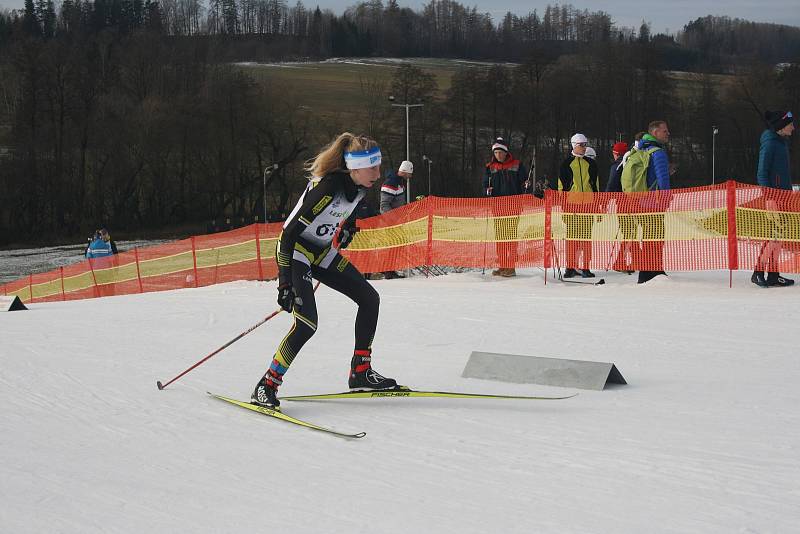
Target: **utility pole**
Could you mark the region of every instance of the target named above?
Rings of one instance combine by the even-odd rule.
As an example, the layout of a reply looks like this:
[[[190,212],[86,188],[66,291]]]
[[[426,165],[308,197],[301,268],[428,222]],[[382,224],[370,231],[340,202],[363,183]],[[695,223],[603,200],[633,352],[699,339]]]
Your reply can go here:
[[[433,162],[430,158],[425,155],[423,155],[423,162],[427,163],[428,177],[428,196],[432,195],[431,194],[431,166]]]
[[[425,104],[410,104],[406,103],[402,104],[398,104],[394,103],[395,97],[391,94],[388,98],[391,103],[391,106],[396,107],[405,107],[406,143],[406,160],[410,162],[410,144],[409,121],[409,109],[413,107],[423,107]],[[407,195],[407,203],[411,203],[410,181],[407,181],[406,191]]]
[[[263,208],[264,218],[263,223],[267,223],[267,215],[266,192],[266,184],[267,176],[279,168],[279,164],[273,164],[268,166],[264,169],[263,178]]]
[[[715,154],[716,136],[718,135],[719,131],[717,126],[712,126],[712,185],[715,185],[715,175],[716,177],[715,168]]]

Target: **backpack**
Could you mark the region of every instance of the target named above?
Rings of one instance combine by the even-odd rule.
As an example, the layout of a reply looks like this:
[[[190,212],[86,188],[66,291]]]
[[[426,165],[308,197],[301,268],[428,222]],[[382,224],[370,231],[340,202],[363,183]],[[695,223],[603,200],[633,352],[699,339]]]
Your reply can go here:
[[[645,192],[658,189],[657,182],[653,184],[652,188],[647,185],[647,173],[651,157],[654,152],[662,149],[659,147],[651,147],[645,150],[636,150],[629,155],[624,165],[621,177],[621,183],[623,192]]]

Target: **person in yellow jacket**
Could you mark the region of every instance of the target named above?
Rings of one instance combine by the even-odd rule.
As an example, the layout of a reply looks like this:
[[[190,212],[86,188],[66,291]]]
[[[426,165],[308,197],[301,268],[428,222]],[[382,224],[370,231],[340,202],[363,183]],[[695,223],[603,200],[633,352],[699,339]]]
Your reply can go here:
[[[597,165],[594,159],[585,157],[589,139],[581,133],[577,133],[570,138],[572,150],[570,156],[563,161],[559,171],[558,190],[569,192],[563,205],[564,221],[567,226],[567,254],[564,278],[570,278],[579,275],[585,278],[596,277],[588,268],[592,258],[592,233],[593,215],[591,208],[592,194],[600,190]],[[579,255],[582,251],[582,269],[578,270]]]

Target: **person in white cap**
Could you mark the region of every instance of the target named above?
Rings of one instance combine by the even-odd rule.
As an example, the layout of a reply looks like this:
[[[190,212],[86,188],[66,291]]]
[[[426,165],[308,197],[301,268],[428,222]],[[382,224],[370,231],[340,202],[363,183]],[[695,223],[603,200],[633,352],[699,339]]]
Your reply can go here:
[[[406,204],[406,190],[407,180],[411,178],[413,174],[413,164],[409,161],[403,161],[400,165],[398,171],[389,173],[386,178],[381,188],[380,207],[380,213],[382,214]]]
[[[570,142],[572,149],[570,156],[565,159],[560,167],[558,183],[558,190],[581,194],[567,196],[563,206],[564,213],[564,221],[567,227],[566,260],[566,267],[563,277],[568,278],[580,275],[585,278],[591,278],[595,276],[589,269],[592,256],[591,238],[592,230],[592,218],[581,213],[587,208],[586,204],[591,202],[591,196],[583,193],[594,193],[599,191],[598,169],[595,160],[587,157],[588,140],[584,134],[577,133],[571,137]],[[578,255],[582,253],[582,268],[578,271]]]
[[[487,164],[483,179],[483,187],[487,197],[498,197],[524,194],[528,175],[523,164],[510,153],[507,142],[501,137],[497,137],[491,147],[492,151],[492,160]],[[516,276],[515,266],[518,258],[517,251],[517,238],[519,210],[513,202],[498,203],[492,205],[494,219],[497,260],[499,268],[493,271],[492,275],[496,276],[511,277]]]

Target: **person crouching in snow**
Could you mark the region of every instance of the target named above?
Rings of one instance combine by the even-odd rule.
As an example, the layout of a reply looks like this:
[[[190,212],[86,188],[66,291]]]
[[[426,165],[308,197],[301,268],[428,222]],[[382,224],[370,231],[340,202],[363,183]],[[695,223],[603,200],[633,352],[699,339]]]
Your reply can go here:
[[[380,176],[381,152],[376,142],[368,137],[344,132],[322,150],[306,167],[311,177],[308,185],[284,224],[277,246],[277,261],[279,270],[278,299],[279,306],[294,316],[293,327],[279,345],[267,372],[258,382],[251,397],[252,403],[278,410],[277,388],[282,384],[284,375],[304,345],[315,334],[318,319],[312,278],[347,296],[359,306],[355,322],[355,342],[349,377],[349,388],[356,390],[390,389],[398,386],[394,379],[384,377],[371,368],[372,343],[376,329],[379,309],[379,295],[364,277],[338,250],[348,245],[358,229],[355,225],[356,207]]]

